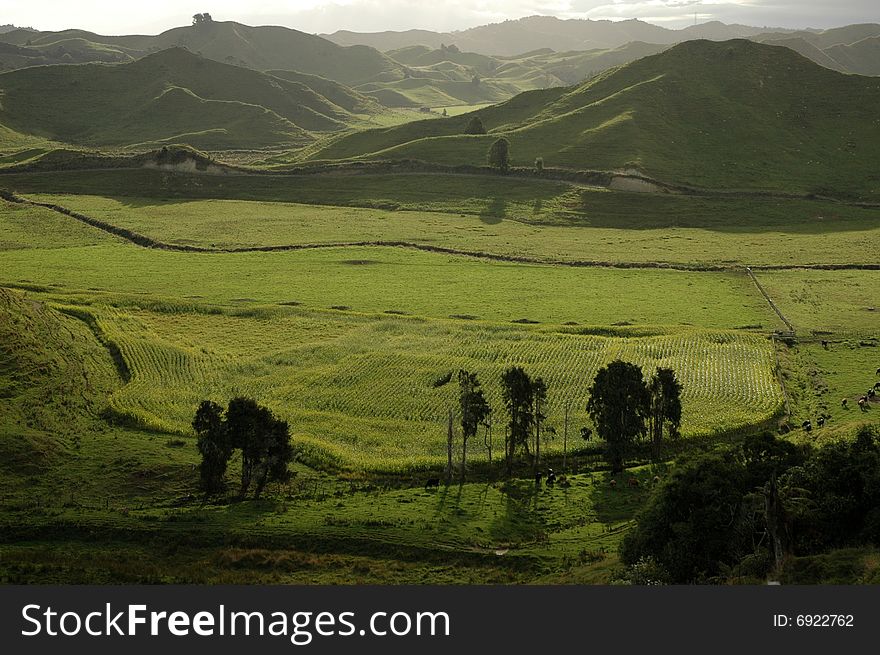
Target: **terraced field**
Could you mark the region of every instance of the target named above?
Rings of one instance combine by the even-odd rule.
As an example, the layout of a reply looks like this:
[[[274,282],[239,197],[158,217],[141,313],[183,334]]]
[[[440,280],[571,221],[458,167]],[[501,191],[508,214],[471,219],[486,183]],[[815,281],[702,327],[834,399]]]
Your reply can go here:
[[[391,470],[440,465],[445,457],[445,423],[447,410],[456,404],[456,384],[437,385],[444,375],[464,368],[479,372],[492,405],[501,416],[499,378],[504,367],[517,364],[544,378],[550,387],[549,422],[560,433],[546,445],[549,450],[561,450],[564,407],[571,406],[572,436],[585,423],[586,390],[599,367],[618,357],[640,364],[648,375],[658,366],[674,367],[684,386],[685,419],[683,431],[686,438],[714,434],[769,420],[781,409],[781,392],[773,373],[773,354],[768,339],[732,331],[564,328],[552,329],[392,317],[363,316],[292,309],[283,315],[265,319],[217,314],[170,314],[96,307],[67,310],[94,319],[105,338],[119,347],[131,376],[130,382],[109,398],[115,412],[141,428],[187,435],[194,409],[202,398],[224,401],[238,393],[260,398],[292,423],[297,439],[322,451],[319,460],[358,467]],[[483,448],[472,448],[475,459],[486,458]]]

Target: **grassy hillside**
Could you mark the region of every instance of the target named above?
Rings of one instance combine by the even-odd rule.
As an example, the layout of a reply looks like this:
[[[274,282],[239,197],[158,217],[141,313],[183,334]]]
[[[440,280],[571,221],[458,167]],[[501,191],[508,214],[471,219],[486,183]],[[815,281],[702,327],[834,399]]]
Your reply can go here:
[[[306,132],[342,129],[353,115],[300,81],[282,79],[197,56],[181,48],[172,48],[124,65],[45,66],[29,68],[0,74],[0,87],[4,95],[0,122],[15,130],[80,145],[99,146],[175,140],[210,149],[303,143],[311,138]],[[358,106],[363,112],[378,111],[378,107],[367,102]],[[45,89],[53,89],[53,102],[45,103]],[[333,93],[341,95],[340,86]]]
[[[324,77],[348,84],[365,82],[378,77],[399,74],[401,66],[378,51],[364,46],[342,47],[319,37],[283,27],[266,26],[252,27],[238,23],[213,21],[208,23],[171,29],[156,36],[104,36],[80,30],[68,30],[60,32],[30,32],[18,30],[0,36],[0,41],[21,46],[28,44],[35,48],[43,48],[59,42],[75,39],[142,56],[148,53],[175,47],[182,47],[217,61],[239,65],[258,70],[295,70]]]
[[[107,394],[119,383],[111,358],[85,325],[17,292],[0,288],[0,381],[0,477],[9,482],[13,474],[37,473],[47,467],[60,456],[78,447],[84,432],[91,429],[106,405]]]
[[[503,101],[522,91],[555,87],[582,82],[609,68],[664,50],[667,46],[634,42],[615,49],[557,53],[548,49],[536,51],[513,57],[496,57],[461,51],[455,46],[444,46],[433,50],[425,46],[412,46],[388,52],[389,56],[407,66],[404,79],[382,82],[372,82],[359,86],[359,90],[378,99],[387,105],[444,107],[463,103],[472,104]]]
[[[580,86],[564,90],[535,91],[478,112],[491,134],[477,137],[461,134],[468,115],[441,122],[418,122],[384,131],[373,131],[341,138],[311,155],[314,159],[361,157],[384,159],[412,158],[451,164],[482,164],[492,141],[502,135],[510,139],[512,164],[530,166],[538,156],[548,165],[578,169],[634,169],[663,180],[714,188],[752,188],[874,197],[880,194],[880,181],[872,164],[880,152],[880,136],[875,108],[880,99],[880,79],[845,75],[820,67],[788,49],[738,40],[721,43],[702,41],[687,42],[604,75]]]

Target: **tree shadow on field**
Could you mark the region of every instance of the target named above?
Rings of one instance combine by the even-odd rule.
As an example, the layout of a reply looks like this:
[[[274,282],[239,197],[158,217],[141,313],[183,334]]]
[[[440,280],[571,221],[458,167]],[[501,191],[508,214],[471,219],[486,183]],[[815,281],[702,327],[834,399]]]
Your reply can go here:
[[[506,201],[499,197],[495,197],[491,201],[479,214],[479,217],[482,222],[489,225],[494,225],[500,223],[505,216],[507,204]]]

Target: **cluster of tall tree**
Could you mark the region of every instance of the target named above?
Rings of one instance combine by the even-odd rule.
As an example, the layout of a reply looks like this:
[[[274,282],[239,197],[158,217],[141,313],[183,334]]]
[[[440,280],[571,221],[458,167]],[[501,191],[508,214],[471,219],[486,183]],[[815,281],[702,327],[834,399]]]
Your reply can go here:
[[[606,444],[607,459],[614,473],[622,471],[627,457],[639,440],[650,440],[655,458],[661,458],[661,444],[666,436],[678,437],[682,418],[681,387],[672,369],[659,368],[647,382],[640,367],[617,359],[599,370],[590,388],[586,407],[600,437]],[[553,428],[545,429],[548,386],[541,377],[532,378],[521,366],[506,368],[501,377],[501,389],[506,417],[504,444],[504,458],[508,474],[512,472],[517,457],[521,455],[532,462],[533,469],[537,472],[541,459],[541,447],[546,434]],[[461,428],[461,451],[460,476],[464,480],[467,461],[468,443],[477,435],[481,425],[486,429],[485,445],[492,461],[492,413],[476,373],[460,369],[458,374],[459,390],[458,414]],[[447,429],[447,478],[451,479],[453,471],[454,431],[453,420],[455,412],[450,411]],[[592,431],[586,427],[581,429],[581,436],[586,440],[592,439]],[[568,407],[566,409],[566,442],[568,425]],[[444,384],[451,379],[451,374],[442,378]]]
[[[784,576],[791,558],[824,553],[831,549],[862,545],[880,546],[880,435],[876,427],[862,426],[852,439],[829,443],[819,448],[793,444],[767,433],[748,437],[737,446],[723,446],[682,459],[636,518],[636,527],[626,534],[620,552],[622,561],[630,566],[650,561],[660,581],[677,583],[710,582],[733,578],[760,580],[771,574]]]
[[[274,416],[269,409],[246,397],[236,397],[231,400],[226,408],[208,400],[202,401],[195,415],[192,426],[198,437],[197,447],[201,455],[200,476],[203,489],[210,494],[221,493],[225,488],[225,477],[229,462],[235,450],[240,450],[242,459],[239,495],[244,498],[250,489],[254,488],[254,498],[259,498],[268,482],[283,481],[289,477],[289,465],[293,457],[288,423]]]
[[[621,360],[616,360],[599,370],[590,389],[587,410],[597,430],[598,436],[605,441],[608,460],[613,472],[622,472],[625,460],[639,439],[651,439],[655,458],[660,457],[664,431],[672,437],[678,437],[682,413],[681,398],[681,387],[672,369],[659,367],[649,382],[645,380],[641,367]]]

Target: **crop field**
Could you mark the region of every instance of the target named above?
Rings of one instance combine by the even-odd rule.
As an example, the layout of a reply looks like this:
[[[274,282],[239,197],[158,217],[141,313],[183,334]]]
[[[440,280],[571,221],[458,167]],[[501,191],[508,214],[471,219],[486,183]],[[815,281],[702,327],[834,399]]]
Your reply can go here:
[[[599,367],[618,357],[640,364],[648,375],[658,366],[674,367],[684,387],[685,419],[682,432],[687,437],[715,434],[768,420],[781,409],[781,392],[773,373],[773,352],[766,338],[727,331],[681,330],[651,334],[621,330],[618,336],[579,334],[577,329],[553,331],[526,327],[419,320],[402,317],[370,317],[297,310],[269,319],[211,314],[175,314],[78,307],[68,311],[91,314],[106,339],[118,345],[132,380],[109,398],[112,409],[140,428],[186,435],[196,406],[203,397],[222,402],[237,394],[259,397],[290,422],[296,436],[328,453],[336,463],[388,470],[440,465],[445,455],[445,413],[456,404],[457,384],[436,385],[447,374],[465,368],[481,374],[491,404],[501,413],[499,378],[504,367],[520,364],[546,380],[550,389],[548,421],[560,434],[547,445],[550,450],[561,450],[564,406],[571,406],[572,440],[577,426],[585,424],[586,389]],[[485,458],[485,450],[479,445],[472,447],[475,459]]]
[[[853,264],[880,263],[880,225],[866,220],[870,210],[805,201],[736,201],[661,197],[653,202],[668,211],[665,217],[655,209],[652,224],[644,220],[644,195],[585,190],[564,192],[543,202],[511,202],[498,207],[499,215],[491,216],[492,205],[464,184],[456,201],[466,210],[451,212],[433,192],[423,191],[421,200],[414,196],[403,205],[412,209],[389,210],[264,201],[196,200],[34,194],[35,200],[57,204],[170,244],[225,248],[305,244],[326,244],[365,241],[402,241],[459,250],[554,261],[663,262],[685,266]],[[753,212],[752,220],[764,222],[764,227],[730,226],[730,212]],[[823,213],[833,229],[817,232],[815,218]],[[376,205],[386,192],[375,182]],[[403,200],[402,191],[384,202]]]

